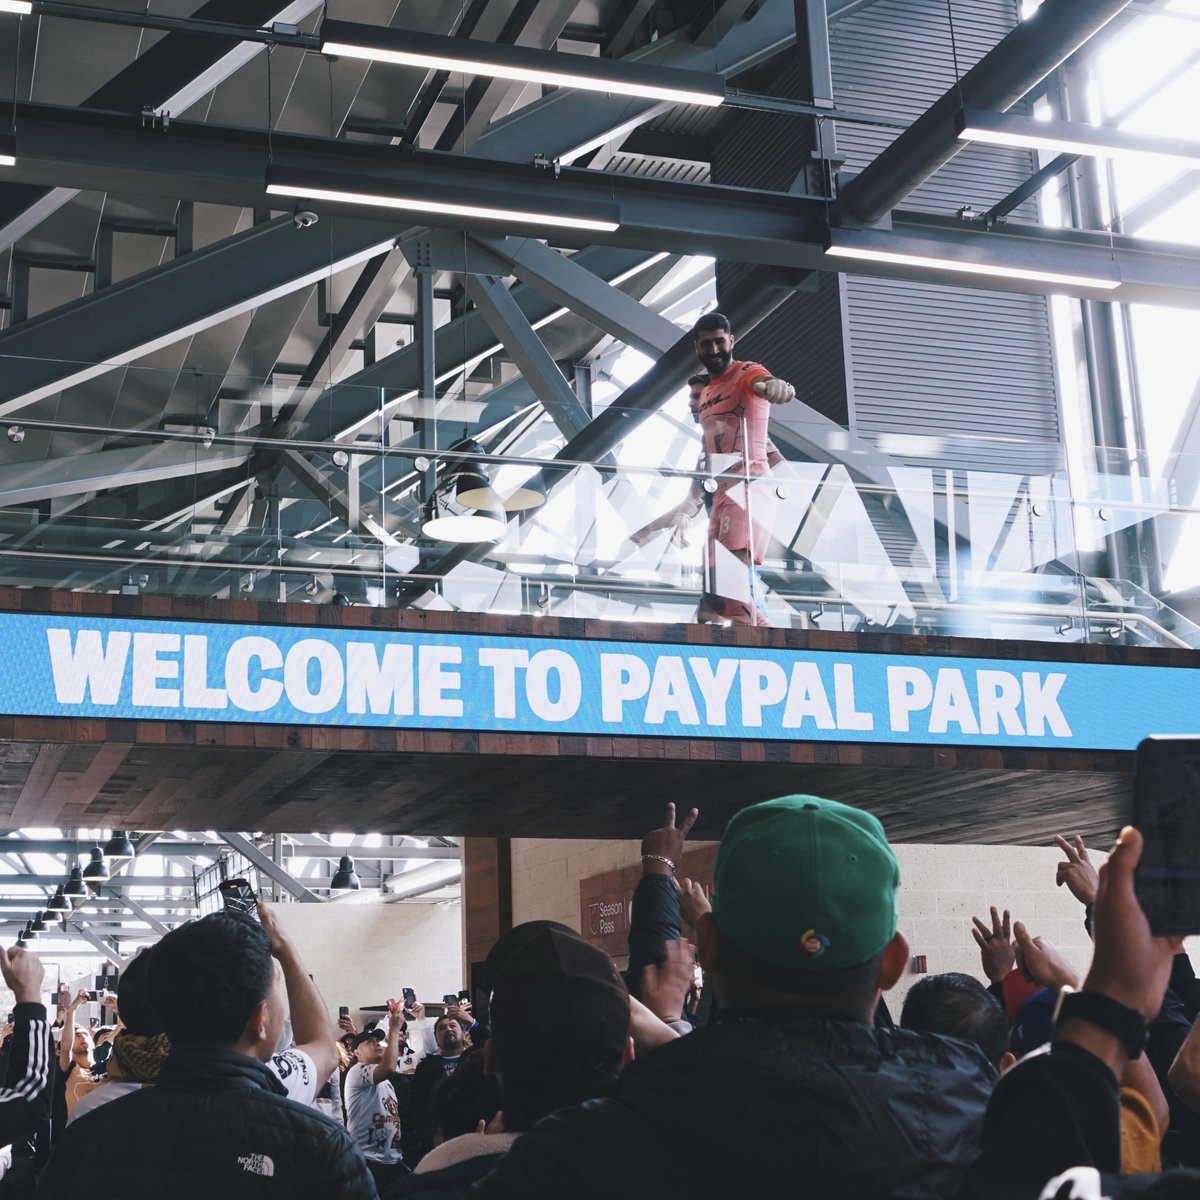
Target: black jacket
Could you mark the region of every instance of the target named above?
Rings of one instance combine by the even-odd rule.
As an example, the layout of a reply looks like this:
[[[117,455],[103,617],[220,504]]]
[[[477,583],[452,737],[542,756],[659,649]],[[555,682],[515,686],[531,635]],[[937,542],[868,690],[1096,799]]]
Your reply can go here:
[[[952,1196],[976,1152],[978,1130],[996,1073],[974,1046],[951,1039],[830,1020],[727,1019],[660,1048],[628,1067],[614,1096],[553,1114],[518,1139],[493,1173],[476,1186],[480,1195],[517,1200],[552,1197],[652,1200],[681,1196],[694,1200],[771,1196],[836,1197],[840,1200]]]
[[[0,1090],[0,1144],[12,1143],[14,1157],[32,1158],[38,1167],[49,1153],[51,1107],[56,1069],[54,1048],[45,1007],[37,1003],[17,1003],[13,1011],[13,1030],[8,1049],[3,1086]]]
[[[961,1191],[959,1200],[1037,1200],[1041,1197],[1092,1196],[1121,1200],[1144,1197],[1156,1200],[1192,1200],[1200,1194],[1200,1171],[1190,1168],[1171,1168],[1160,1175],[1120,1176],[1120,1123],[1118,1083],[1113,1073],[1098,1059],[1071,1043],[1056,1042],[1048,1052],[1028,1056],[1002,1078],[988,1107],[982,1138],[982,1150]],[[1070,1171],[1071,1184],[1054,1182]]]
[[[278,1079],[258,1061],[224,1048],[173,1047],[155,1085],[103,1105],[73,1122],[58,1141],[39,1181],[39,1196],[76,1200],[85,1195],[90,1200],[237,1200],[276,1197],[282,1200],[373,1200],[378,1194],[364,1159],[343,1128],[314,1109],[288,1100]]]

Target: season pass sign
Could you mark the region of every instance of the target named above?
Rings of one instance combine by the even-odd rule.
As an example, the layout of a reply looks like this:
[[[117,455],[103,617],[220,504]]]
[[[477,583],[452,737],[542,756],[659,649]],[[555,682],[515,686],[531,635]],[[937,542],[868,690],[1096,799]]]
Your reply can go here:
[[[1149,733],[1187,733],[1200,729],[1200,670],[1174,668],[549,639],[81,618],[0,613],[0,712],[17,715],[391,727],[578,734],[1130,749]]]

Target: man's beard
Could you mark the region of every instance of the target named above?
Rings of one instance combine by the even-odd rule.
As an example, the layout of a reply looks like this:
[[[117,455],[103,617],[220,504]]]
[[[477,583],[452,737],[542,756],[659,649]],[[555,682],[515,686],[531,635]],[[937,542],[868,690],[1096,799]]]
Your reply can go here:
[[[702,357],[701,361],[709,373],[711,377],[716,377],[723,373],[732,360],[731,352],[722,352]]]

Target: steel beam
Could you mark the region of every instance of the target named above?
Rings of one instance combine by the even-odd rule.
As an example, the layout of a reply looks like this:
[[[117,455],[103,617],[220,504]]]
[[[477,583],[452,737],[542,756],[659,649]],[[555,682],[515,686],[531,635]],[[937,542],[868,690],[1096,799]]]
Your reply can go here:
[[[331,512],[353,532],[366,535],[388,546],[400,545],[397,538],[387,530],[382,520],[382,512],[378,517],[364,512],[351,495],[354,484],[349,478],[346,489],[338,487],[327,473],[323,472],[299,451],[287,450],[282,454],[285,467],[309,494],[328,506]],[[409,536],[415,536],[415,530],[405,530]]]
[[[879,221],[967,144],[958,138],[954,118],[965,107],[1006,111],[1125,8],[1131,0],[1045,0],[1033,16],[1021,22],[864,169],[843,188],[834,208],[839,223],[872,224]]]
[[[284,218],[1,334],[0,353],[15,356],[0,395],[19,393],[24,401],[59,390],[67,380],[89,377],[108,366],[81,368],[76,374],[43,359],[60,352],[62,340],[46,336],[51,329],[72,343],[91,342],[80,358],[125,362],[160,344],[328,274],[328,237],[308,238]],[[617,205],[622,226],[615,232],[590,234],[589,241],[649,251],[708,255],[742,262],[807,270],[829,270],[834,265],[824,252],[825,205],[802,197],[701,184],[685,184],[565,168],[558,179],[534,168],[483,162],[474,158],[414,151],[388,176],[445,189],[460,185],[504,194],[506,203],[545,206],[548,197]],[[1037,266],[1049,258],[1066,274],[1094,274],[1097,259],[1117,263],[1123,284],[1105,298],[1117,302],[1196,303],[1200,284],[1195,247],[1143,246],[1131,239],[1065,231],[1009,228],[986,233],[957,221],[937,229],[941,257],[953,259],[985,238],[986,254],[1003,263]],[[150,155],[137,131],[108,130],[72,140],[79,156],[103,155],[108,136],[124,142],[130,170],[145,184],[154,177],[173,194],[208,180],[221,192],[238,179],[264,203],[260,153],[245,156],[245,134],[173,123],[171,135],[157,135],[157,153]],[[362,260],[390,245],[396,236],[393,226],[356,217],[335,220],[334,269]],[[378,147],[297,137],[290,144],[307,147],[306,162],[354,174],[358,166],[381,169]],[[1090,293],[1086,289],[956,274],[955,282],[990,290]],[[95,334],[88,317],[110,311],[116,326],[162,331],[153,342]],[[919,214],[895,213],[892,233],[900,252],[922,218]],[[872,273],[946,282],[943,270],[889,266]],[[137,303],[138,313],[114,317],[117,306],[126,299]],[[317,260],[319,247],[327,260],[304,275],[304,254]],[[172,302],[198,309],[193,320],[186,309],[170,317]],[[158,296],[158,310],[145,311],[150,294]],[[857,273],[873,269],[842,259]],[[384,374],[392,365],[386,360],[375,366]],[[116,178],[95,186],[119,188]],[[23,130],[39,119],[23,116]],[[194,270],[181,265],[199,257]],[[368,369],[355,382],[372,378]]]
[[[250,459],[250,453],[234,448],[213,446],[206,449],[173,443],[142,445],[126,449],[98,451],[8,465],[0,478],[0,508],[119,487],[130,487],[177,478],[182,474],[200,475],[240,467]],[[0,403],[0,416],[11,410]],[[9,401],[8,405],[18,405],[19,401]]]
[[[286,216],[151,270],[0,333],[0,415],[6,415],[147,354],[390,249],[395,236],[376,222],[349,217],[335,219],[319,233],[296,228]],[[70,359],[62,357],[69,346]]]
[[[427,382],[422,370],[420,341],[415,341],[336,384],[312,411],[307,427],[324,432],[334,429],[337,437],[361,427],[366,421],[378,418],[379,406],[376,398],[383,389],[392,395],[409,392],[420,396]],[[442,325],[436,332],[434,360],[442,365],[442,378],[461,369],[464,364],[499,349],[494,335],[480,312],[473,310]],[[647,262],[647,252],[605,247],[588,247],[575,256],[579,263],[603,277],[616,277]],[[512,289],[512,296],[533,326],[551,317],[557,309],[555,303],[527,286]]]
[[[124,969],[128,962],[112,944],[94,933],[86,925],[78,924],[74,926],[80,937],[94,947],[108,961],[120,970]]]
[[[175,887],[191,889],[192,881],[190,876],[171,876],[123,876],[118,879],[110,879],[107,884],[123,889],[130,887],[153,887],[162,888]],[[0,896],[8,889],[15,886],[48,888],[53,889],[64,882],[67,871],[54,874],[45,874],[41,873],[12,875],[0,875]]]
[[[284,868],[278,864],[241,833],[222,831],[218,831],[218,835],[260,871],[279,883],[301,902],[324,903],[321,898],[302,884]]]
[[[469,276],[467,282],[468,293],[522,375],[539,399],[563,436],[569,439],[578,435],[588,425],[589,417],[569,384],[502,281],[490,276]]]
[[[574,260],[557,252],[540,240],[488,237],[473,233],[468,241],[490,253],[505,270],[596,326],[619,341],[653,357],[677,341],[680,332],[677,326],[616,286],[600,278]]]
[[[362,332],[374,326],[396,292],[408,268],[402,250],[393,248],[366,264],[336,316],[331,318],[327,333],[309,363],[291,398],[283,407],[279,417],[291,427],[301,425],[313,405],[330,385],[332,377]],[[321,374],[327,374],[326,382],[321,382]]]
[[[97,844],[96,839],[43,839],[16,837],[0,839],[0,853],[69,855],[87,855]],[[156,841],[154,851],[146,850],[146,854],[188,856],[207,853],[222,843],[214,839],[213,841],[192,841],[182,842]]]
[[[160,935],[164,935],[170,931],[170,927],[165,924],[156,917],[150,913],[131,897],[122,895],[119,891],[113,890],[110,894],[123,901],[126,908],[136,917],[150,926],[152,930]]]
[[[132,112],[151,106],[157,114],[182,112],[222,83],[267,47],[262,44],[244,43],[222,51],[223,42],[189,33],[169,33],[155,42],[112,79],[81,103],[83,107]],[[79,189],[70,186],[47,189],[14,185],[0,188],[0,249],[8,248],[79,194]],[[198,19],[218,21],[228,19],[263,24],[299,22],[322,5],[320,0],[296,0],[283,6],[279,0],[210,0],[193,15]]]
[[[1058,155],[984,213],[979,219],[985,226],[990,227],[1040,191],[1080,159],[1079,155],[1066,153]],[[1188,56],[1155,82],[1152,86],[1101,122],[1101,127],[1119,128],[1132,116],[1164,89],[1189,72],[1200,60],[1200,51]],[[1137,227],[1127,222],[1122,225],[1122,232],[1135,232]],[[1194,173],[1185,173],[1184,179],[1195,179]]]
[[[554,159],[581,153],[584,148],[596,146],[650,119],[663,108],[659,102],[560,89],[507,117],[493,122],[474,142],[474,151],[482,156],[515,162],[528,161],[533,151]],[[626,56],[626,61],[721,73],[729,77],[750,69],[790,46],[796,40],[792,0],[767,0],[751,19],[738,24],[715,46],[694,45],[685,29],[660,38]],[[530,125],[537,129],[537,137],[530,139]]]
[[[368,847],[360,845],[338,846],[306,842],[302,843],[286,842],[283,847],[283,857],[302,857],[335,860],[347,854],[359,860],[456,860],[459,856],[458,847],[384,846]]]

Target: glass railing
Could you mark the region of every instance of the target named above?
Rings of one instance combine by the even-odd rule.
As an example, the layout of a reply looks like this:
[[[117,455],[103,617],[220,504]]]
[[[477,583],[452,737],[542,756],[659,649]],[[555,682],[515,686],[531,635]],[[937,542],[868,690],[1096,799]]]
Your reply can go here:
[[[766,474],[749,473],[736,452],[698,471],[700,444],[682,391],[650,416],[578,406],[551,419],[524,381],[442,380],[437,401],[420,398],[415,363],[397,363],[394,387],[333,386],[128,367],[99,373],[59,363],[63,391],[41,400],[6,397],[0,442],[0,584],[77,590],[562,615],[651,623],[712,618],[787,627],[1199,647],[1200,629],[1163,599],[1163,585],[1194,543],[1200,463],[1173,460],[1164,478],[1142,478],[1144,455],[1091,453],[1072,477],[1061,445],[1026,440],[850,432],[829,422],[779,409],[770,429],[782,457]],[[595,416],[617,428],[613,437],[572,458],[565,433]],[[738,551],[751,530],[761,554],[756,569]],[[484,449],[459,445],[468,432]]]

